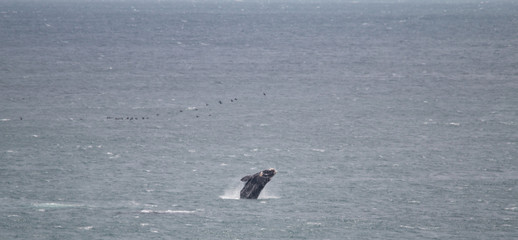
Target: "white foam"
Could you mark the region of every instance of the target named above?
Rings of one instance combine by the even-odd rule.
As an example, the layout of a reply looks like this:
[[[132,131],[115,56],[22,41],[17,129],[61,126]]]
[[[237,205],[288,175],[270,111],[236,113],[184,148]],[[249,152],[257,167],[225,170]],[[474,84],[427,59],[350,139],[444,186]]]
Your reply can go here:
[[[400,225],[400,228],[413,229],[414,229],[416,228],[411,226],[405,225]]]
[[[305,224],[310,225],[319,226],[323,224],[319,222],[308,222]]]
[[[324,152],[327,150],[323,149],[319,149],[313,148],[315,149],[310,149],[313,151],[320,152]]]
[[[84,205],[75,204],[57,203],[51,202],[47,202],[49,203],[36,203],[32,204],[34,207],[39,208],[48,208],[46,209],[53,208],[68,208],[81,207]]]
[[[10,119],[0,119],[0,121],[4,122],[12,120]]]

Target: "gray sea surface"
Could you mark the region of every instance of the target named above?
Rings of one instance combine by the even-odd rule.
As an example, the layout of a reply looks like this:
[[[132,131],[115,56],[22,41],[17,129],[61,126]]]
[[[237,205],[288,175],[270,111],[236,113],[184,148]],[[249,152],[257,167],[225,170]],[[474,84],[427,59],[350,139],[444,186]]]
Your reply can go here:
[[[472,239],[518,239],[518,3],[514,1],[258,1],[107,1],[9,0],[0,2],[0,239]],[[273,167],[279,172],[265,188],[258,200],[239,200],[240,178]]]

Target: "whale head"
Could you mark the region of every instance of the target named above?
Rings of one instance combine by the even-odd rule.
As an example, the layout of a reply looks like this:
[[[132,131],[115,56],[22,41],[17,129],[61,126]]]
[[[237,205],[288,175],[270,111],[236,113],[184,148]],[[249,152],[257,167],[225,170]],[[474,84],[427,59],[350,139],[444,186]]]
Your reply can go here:
[[[272,178],[277,172],[276,171],[274,168],[269,168],[271,169],[264,170],[260,172],[259,176],[262,177]]]

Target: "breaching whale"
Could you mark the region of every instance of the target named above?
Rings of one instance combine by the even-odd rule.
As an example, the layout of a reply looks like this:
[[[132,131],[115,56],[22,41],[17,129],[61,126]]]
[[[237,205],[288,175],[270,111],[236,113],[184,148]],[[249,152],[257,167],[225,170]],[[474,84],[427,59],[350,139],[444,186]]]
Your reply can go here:
[[[240,199],[257,199],[260,193],[266,185],[277,172],[274,168],[269,168],[271,169],[264,170],[255,174],[246,176],[241,179],[241,181],[246,182],[240,193]]]

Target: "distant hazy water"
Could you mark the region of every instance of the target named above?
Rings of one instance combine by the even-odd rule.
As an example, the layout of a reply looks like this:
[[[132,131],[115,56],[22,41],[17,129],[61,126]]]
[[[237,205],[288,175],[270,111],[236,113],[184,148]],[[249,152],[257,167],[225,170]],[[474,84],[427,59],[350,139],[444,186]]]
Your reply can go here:
[[[286,1],[156,2],[119,2],[1,1],[0,6],[0,239],[503,239],[518,239],[518,27],[518,4],[511,1],[465,1],[456,4],[409,1],[405,3],[298,3]],[[238,200],[241,177],[272,167],[279,171],[257,200]]]

